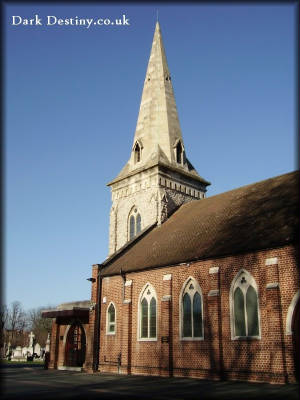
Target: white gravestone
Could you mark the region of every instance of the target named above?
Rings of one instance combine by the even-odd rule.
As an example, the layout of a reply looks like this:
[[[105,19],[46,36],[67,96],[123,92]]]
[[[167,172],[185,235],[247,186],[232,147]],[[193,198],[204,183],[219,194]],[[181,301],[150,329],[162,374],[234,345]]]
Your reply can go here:
[[[33,355],[34,349],[34,340],[35,334],[34,336],[33,332],[30,332],[29,336],[29,340],[28,353],[30,353],[30,355]]]
[[[46,341],[45,352],[50,352],[50,333],[48,333],[48,336]]]
[[[36,353],[38,357],[40,357],[41,351],[41,347],[39,343],[36,343],[34,346],[34,353]]]
[[[22,356],[22,350],[21,346],[17,346],[15,350],[13,352],[13,358],[23,357]]]
[[[13,351],[13,353],[12,360],[15,361],[25,361],[25,359],[22,354],[22,348],[21,346],[17,346]]]
[[[8,342],[7,347],[6,356],[9,356],[10,354],[11,348],[11,344],[12,343]]]

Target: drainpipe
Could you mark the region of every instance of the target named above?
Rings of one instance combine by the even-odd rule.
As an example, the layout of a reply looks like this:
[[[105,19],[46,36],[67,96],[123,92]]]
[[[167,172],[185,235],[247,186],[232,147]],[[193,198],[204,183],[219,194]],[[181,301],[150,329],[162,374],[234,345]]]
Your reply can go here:
[[[98,371],[99,364],[100,348],[100,332],[101,310],[101,299],[102,285],[102,281],[101,270],[102,264],[98,264],[99,270],[97,277],[98,284],[97,291],[97,301],[95,309],[96,314],[95,317],[95,328],[94,333],[95,331],[94,344],[94,353],[95,355],[93,363],[93,370],[94,372]]]
[[[125,295],[125,290],[126,274],[122,271],[122,267],[120,270],[120,274],[122,278],[123,282],[122,291],[122,300],[124,303]]]
[[[125,297],[125,287],[126,277],[126,273],[123,272],[121,267],[120,271],[120,275],[123,281],[122,290],[122,304],[124,303]],[[120,374],[121,368],[121,364],[122,354],[121,351],[118,355],[117,360],[118,370],[118,374]],[[123,324],[121,324],[121,338],[123,335]]]

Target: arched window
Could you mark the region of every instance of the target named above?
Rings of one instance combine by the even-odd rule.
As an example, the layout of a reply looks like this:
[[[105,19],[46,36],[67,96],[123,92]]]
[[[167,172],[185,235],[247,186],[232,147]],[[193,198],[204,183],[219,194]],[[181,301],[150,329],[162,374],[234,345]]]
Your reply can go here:
[[[203,338],[203,304],[201,291],[200,287],[197,282],[193,278],[189,278],[182,291],[180,308],[181,312],[181,338],[184,339],[198,340]]]
[[[135,218],[132,214],[130,217],[130,239],[132,239],[135,235]]]
[[[141,230],[141,217],[139,213],[138,213],[136,217],[136,234],[140,232]]]
[[[155,292],[151,285],[149,283],[141,294],[139,304],[139,338],[143,340],[152,340],[156,339],[157,335],[157,323],[156,325],[157,317],[157,302]]]
[[[179,140],[176,146],[176,159],[177,163],[178,163],[182,164],[183,162],[183,150],[182,145],[180,141]]]
[[[241,270],[234,280],[231,286],[230,296],[231,310],[231,324],[232,338],[249,337],[255,337],[259,338],[260,334],[259,321],[259,311],[257,289],[256,283],[253,277],[246,270]]]
[[[133,207],[132,211],[130,212],[129,219],[129,240],[133,239],[141,230],[141,225],[142,221],[141,220],[141,216],[136,207]]]
[[[107,310],[107,334],[115,334],[116,330],[116,314],[115,307],[113,303],[110,303],[110,304]]]
[[[141,158],[141,149],[139,143],[136,143],[134,149],[134,161],[135,163],[140,162]]]

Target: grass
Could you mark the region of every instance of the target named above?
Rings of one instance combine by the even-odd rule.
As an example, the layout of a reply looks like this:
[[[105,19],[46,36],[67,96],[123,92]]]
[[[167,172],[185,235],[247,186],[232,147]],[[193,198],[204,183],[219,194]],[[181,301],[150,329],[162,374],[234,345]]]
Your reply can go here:
[[[29,365],[32,364],[43,364],[44,362],[44,360],[27,361],[12,361],[4,359],[3,360],[2,358],[1,363],[6,364],[18,365],[23,363],[23,364],[25,363]]]

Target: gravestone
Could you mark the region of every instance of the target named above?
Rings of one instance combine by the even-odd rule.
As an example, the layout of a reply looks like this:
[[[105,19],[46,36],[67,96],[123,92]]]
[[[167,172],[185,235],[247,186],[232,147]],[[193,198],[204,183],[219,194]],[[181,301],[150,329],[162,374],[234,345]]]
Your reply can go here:
[[[22,353],[23,357],[27,357],[28,352],[28,348],[27,347],[23,347],[22,349]]]
[[[35,334],[34,336],[33,332],[30,332],[29,336],[29,340],[28,353],[30,353],[30,355],[33,355],[34,351],[34,340]]]
[[[46,354],[48,352],[50,352],[50,333],[48,333],[48,336],[46,342],[45,350]]]
[[[36,343],[34,346],[34,353],[36,353],[38,357],[40,357],[41,351],[41,347],[39,343]]]
[[[6,355],[7,357],[11,355],[11,343],[9,342],[8,341]]]
[[[14,361],[26,361],[26,357],[25,359],[22,353],[22,348],[21,346],[17,346],[13,351],[13,354],[11,360]]]

